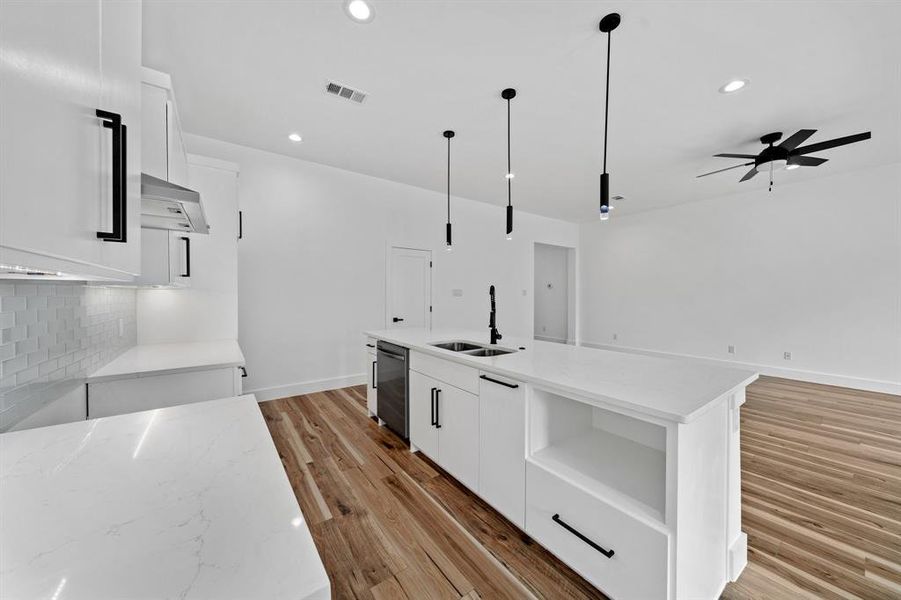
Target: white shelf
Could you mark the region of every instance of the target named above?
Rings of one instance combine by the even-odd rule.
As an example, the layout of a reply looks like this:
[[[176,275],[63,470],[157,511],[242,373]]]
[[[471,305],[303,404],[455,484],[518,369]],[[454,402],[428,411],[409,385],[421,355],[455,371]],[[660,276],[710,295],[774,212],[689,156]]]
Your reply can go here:
[[[599,429],[589,429],[583,433],[562,439],[532,454],[530,458],[533,462],[585,489],[594,495],[613,503],[618,504],[663,523],[665,519],[665,478],[666,458],[664,452]]]

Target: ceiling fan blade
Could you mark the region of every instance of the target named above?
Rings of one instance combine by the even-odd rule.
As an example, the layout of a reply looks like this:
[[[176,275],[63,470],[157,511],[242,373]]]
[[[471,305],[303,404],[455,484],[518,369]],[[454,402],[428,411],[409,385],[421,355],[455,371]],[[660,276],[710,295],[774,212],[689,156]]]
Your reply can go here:
[[[756,155],[743,154],[727,153],[722,153],[713,156],[716,157],[738,158],[751,159],[756,158]]]
[[[871,138],[871,132],[856,134],[813,144],[794,149],[791,154],[794,155],[803,155],[857,142],[866,140]]]
[[[752,169],[745,174],[740,180],[740,182],[743,182],[750,179],[754,177],[757,173],[756,167],[752,167]]]
[[[800,130],[783,141],[778,147],[791,151],[798,147],[802,143],[815,133],[818,130],[812,129],[802,129]]]
[[[828,159],[814,157],[802,156],[799,156],[791,158],[791,164],[796,164],[800,166],[818,166],[828,161]]]
[[[742,164],[706,173],[698,176],[695,178],[705,177],[714,174],[746,166],[752,165],[755,163],[752,162],[748,163]]]

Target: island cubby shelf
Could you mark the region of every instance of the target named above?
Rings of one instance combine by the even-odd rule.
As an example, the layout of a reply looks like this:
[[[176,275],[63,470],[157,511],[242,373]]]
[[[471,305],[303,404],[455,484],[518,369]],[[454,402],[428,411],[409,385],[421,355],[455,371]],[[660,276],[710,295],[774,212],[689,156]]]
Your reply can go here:
[[[535,388],[530,399],[529,460],[590,493],[633,514],[664,524],[666,511],[666,427],[614,412],[574,399]]]

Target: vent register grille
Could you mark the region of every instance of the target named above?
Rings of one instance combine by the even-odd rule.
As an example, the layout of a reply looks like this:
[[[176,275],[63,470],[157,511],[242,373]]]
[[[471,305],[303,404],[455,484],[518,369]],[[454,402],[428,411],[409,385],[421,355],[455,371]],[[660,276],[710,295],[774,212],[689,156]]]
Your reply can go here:
[[[359,104],[363,103],[367,97],[367,93],[333,82],[328,82],[326,88],[326,93],[333,95],[349,100]]]

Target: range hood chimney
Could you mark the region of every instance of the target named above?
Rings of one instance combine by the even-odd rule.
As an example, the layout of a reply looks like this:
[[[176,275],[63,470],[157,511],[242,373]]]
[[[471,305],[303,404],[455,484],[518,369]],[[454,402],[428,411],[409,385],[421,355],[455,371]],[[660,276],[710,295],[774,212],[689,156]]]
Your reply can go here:
[[[172,230],[208,234],[209,230],[199,192],[183,187],[147,174],[141,173],[141,194],[142,198],[141,219],[141,226],[145,228]]]

